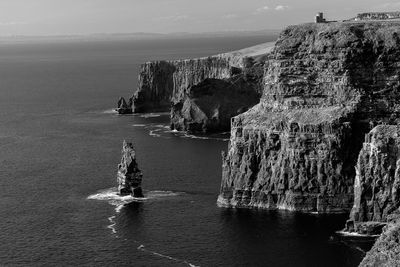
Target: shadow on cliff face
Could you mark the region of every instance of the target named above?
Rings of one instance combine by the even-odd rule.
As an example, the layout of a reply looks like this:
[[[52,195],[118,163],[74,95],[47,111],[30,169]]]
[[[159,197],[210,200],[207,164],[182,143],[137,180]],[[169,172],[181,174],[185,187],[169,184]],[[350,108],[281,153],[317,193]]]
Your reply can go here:
[[[248,83],[241,74],[240,75],[228,80],[208,79],[190,88],[189,92],[182,101],[177,103],[172,106],[171,115],[171,128],[180,131],[186,131],[190,133],[203,133],[222,132],[229,131],[231,118],[246,111],[259,102],[260,96],[253,88],[253,85]]]

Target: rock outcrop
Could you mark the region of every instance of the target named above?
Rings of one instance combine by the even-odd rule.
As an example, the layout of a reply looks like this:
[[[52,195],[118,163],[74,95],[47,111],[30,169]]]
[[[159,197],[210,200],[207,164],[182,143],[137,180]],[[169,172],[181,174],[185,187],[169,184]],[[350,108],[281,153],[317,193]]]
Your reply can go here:
[[[190,87],[184,95],[178,102],[174,102],[171,111],[171,129],[175,129],[180,131],[208,133],[210,132],[229,131],[231,118],[246,111],[259,102],[261,89],[261,84],[263,71],[261,64],[252,64],[249,67],[244,69],[243,73],[238,74],[228,79],[207,79]]]
[[[182,99],[190,87],[208,78],[221,79],[229,78],[235,70],[229,65],[229,61],[223,57],[209,57],[207,58],[193,59],[187,60],[165,61],[160,61],[148,62],[142,65],[139,75],[139,84],[138,89],[133,97],[133,111],[137,113],[153,111],[164,111],[169,110],[172,102],[177,102]]]
[[[182,60],[148,62],[142,65],[139,75],[139,84],[137,90],[132,98],[132,111],[136,113],[162,111],[171,110],[171,125],[173,129],[184,130],[195,132],[224,131],[229,129],[231,117],[243,112],[259,102],[262,89],[261,85],[264,59],[273,46],[270,42],[261,45],[233,52],[202,58]],[[235,97],[243,97],[241,104]]]
[[[399,121],[400,78],[400,22],[347,22],[343,23],[307,24],[289,27],[283,31],[265,65],[263,96],[260,103],[245,113],[233,118],[230,143],[227,154],[223,156],[223,173],[218,204],[224,206],[270,208],[275,208],[313,212],[349,212],[353,204],[353,188],[355,173],[354,167],[366,133],[370,131],[373,126],[382,123],[395,124]]]
[[[132,195],[133,197],[142,198],[143,196],[141,185],[142,179],[142,173],[138,167],[136,159],[136,154],[134,149],[132,143],[127,143],[124,139],[122,150],[122,155],[121,162],[118,166],[117,179],[118,187],[118,191],[120,195]]]
[[[116,111],[120,114],[131,114],[133,113],[132,108],[132,98],[129,99],[129,103],[127,103],[125,99],[122,97],[118,100]]]
[[[397,218],[388,223],[388,224],[384,229],[382,234],[377,240],[370,251],[366,255],[362,261],[359,266],[362,267],[392,267],[400,265],[400,220],[398,215]]]
[[[354,231],[363,234],[380,234],[385,223],[387,223],[392,214],[399,212],[400,204],[400,126],[386,125],[381,125],[374,128],[371,132],[366,135],[364,144],[359,154],[356,169],[356,174],[354,184],[354,202],[349,221],[347,222],[346,231]]]

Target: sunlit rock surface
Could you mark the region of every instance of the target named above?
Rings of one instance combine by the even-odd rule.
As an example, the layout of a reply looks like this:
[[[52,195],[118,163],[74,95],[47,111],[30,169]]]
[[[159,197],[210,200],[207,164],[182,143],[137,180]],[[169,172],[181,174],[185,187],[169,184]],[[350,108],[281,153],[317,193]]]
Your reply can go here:
[[[135,197],[143,197],[141,185],[142,179],[142,173],[138,167],[136,159],[136,153],[133,147],[132,143],[129,143],[124,140],[122,150],[122,155],[121,162],[118,166],[117,179],[118,187],[118,191],[120,195],[131,195]]]
[[[381,123],[396,124],[399,118],[400,30],[400,22],[348,22],[342,23],[308,24],[288,27],[282,33],[265,64],[263,96],[260,103],[248,111],[234,118],[232,124],[230,144],[227,153],[223,155],[223,173],[218,204],[222,206],[245,207],[297,210],[311,212],[349,212],[353,205],[353,190],[356,162],[366,134],[376,125]]]

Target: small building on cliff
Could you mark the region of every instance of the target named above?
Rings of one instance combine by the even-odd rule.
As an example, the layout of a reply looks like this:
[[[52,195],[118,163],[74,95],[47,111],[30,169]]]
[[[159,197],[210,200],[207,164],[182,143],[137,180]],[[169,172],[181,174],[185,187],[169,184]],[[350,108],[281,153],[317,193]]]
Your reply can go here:
[[[400,19],[400,12],[398,11],[394,12],[375,12],[361,13],[357,15],[354,19],[355,21],[374,20],[385,20]]]
[[[322,12],[318,12],[316,16],[315,17],[315,23],[325,23],[326,21],[327,20],[323,17],[323,13]]]

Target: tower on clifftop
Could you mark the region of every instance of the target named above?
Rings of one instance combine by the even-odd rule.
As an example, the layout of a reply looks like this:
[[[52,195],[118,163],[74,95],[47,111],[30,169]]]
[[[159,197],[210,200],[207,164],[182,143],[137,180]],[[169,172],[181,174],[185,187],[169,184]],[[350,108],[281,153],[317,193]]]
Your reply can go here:
[[[323,23],[327,21],[323,18],[323,14],[324,13],[320,12],[315,16],[315,23]]]

